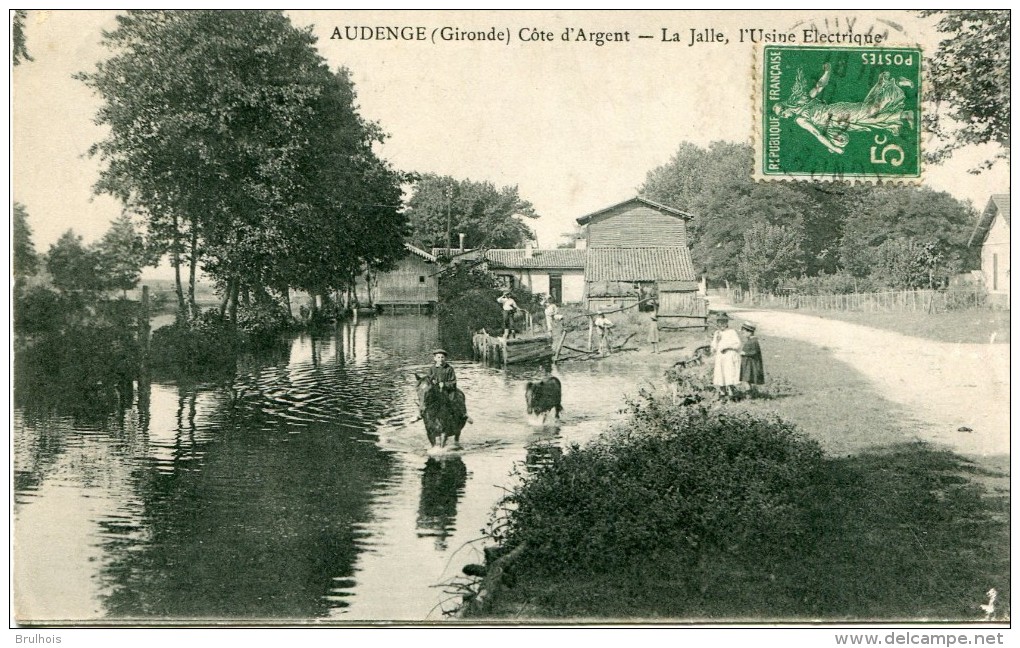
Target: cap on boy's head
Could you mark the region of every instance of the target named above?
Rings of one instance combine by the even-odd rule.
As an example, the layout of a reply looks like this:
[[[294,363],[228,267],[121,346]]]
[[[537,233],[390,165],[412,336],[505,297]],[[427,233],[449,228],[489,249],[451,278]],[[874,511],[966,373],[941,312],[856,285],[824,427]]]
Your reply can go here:
[[[755,325],[752,324],[747,322],[744,322],[741,327],[742,329],[752,333],[754,333],[756,329]]]
[[[447,356],[448,354],[446,350],[441,348],[440,348],[433,350],[432,354],[435,355],[440,355]]]

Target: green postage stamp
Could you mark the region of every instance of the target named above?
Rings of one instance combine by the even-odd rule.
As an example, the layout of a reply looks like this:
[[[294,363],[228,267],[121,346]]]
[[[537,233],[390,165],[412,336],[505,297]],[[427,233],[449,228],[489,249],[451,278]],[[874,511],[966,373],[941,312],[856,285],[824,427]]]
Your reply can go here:
[[[921,52],[920,48],[765,46],[758,65],[760,78],[758,92],[759,126],[756,130],[756,177],[760,179],[805,179],[828,180],[859,179],[919,179],[921,174],[920,128]]]

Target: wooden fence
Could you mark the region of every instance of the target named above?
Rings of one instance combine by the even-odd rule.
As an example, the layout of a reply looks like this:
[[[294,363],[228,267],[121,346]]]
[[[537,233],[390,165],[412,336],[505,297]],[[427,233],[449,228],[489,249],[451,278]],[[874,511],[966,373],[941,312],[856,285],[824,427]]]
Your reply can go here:
[[[991,299],[989,294],[982,290],[911,290],[868,293],[856,293],[825,295],[771,294],[750,294],[737,289],[731,289],[728,295],[730,303],[757,307],[814,310],[830,310],[876,312],[926,312],[931,313],[970,308],[1009,308],[1008,300]]]

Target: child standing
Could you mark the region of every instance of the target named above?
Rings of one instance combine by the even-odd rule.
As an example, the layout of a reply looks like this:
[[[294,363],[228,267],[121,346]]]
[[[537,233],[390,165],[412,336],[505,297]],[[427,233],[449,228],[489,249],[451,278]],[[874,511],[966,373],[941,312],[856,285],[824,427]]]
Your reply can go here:
[[[658,305],[656,300],[650,300],[649,304],[652,308],[649,320],[647,341],[650,343],[653,355],[658,353],[659,333],[657,321],[657,311]]]
[[[741,325],[741,330],[745,337],[740,353],[741,353],[740,381],[748,384],[748,388],[751,395],[756,394],[757,386],[764,384],[765,379],[762,356],[759,342],[755,334],[756,328],[753,324],[745,322]]]

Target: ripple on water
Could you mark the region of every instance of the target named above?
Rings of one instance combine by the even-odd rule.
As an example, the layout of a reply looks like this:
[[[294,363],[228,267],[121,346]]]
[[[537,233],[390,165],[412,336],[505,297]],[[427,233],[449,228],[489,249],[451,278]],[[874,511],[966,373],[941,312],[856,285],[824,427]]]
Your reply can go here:
[[[289,359],[249,360],[227,384],[152,383],[147,405],[101,424],[84,423],[56,414],[26,418],[22,411],[15,411],[14,466],[16,517],[31,507],[36,529],[63,528],[71,505],[83,535],[59,553],[41,543],[19,545],[17,559],[50,571],[82,572],[79,556],[96,554],[87,576],[109,616],[321,617],[342,609],[349,619],[425,619],[437,606],[438,584],[458,574],[463,563],[479,560],[464,546],[477,539],[516,464],[535,471],[555,461],[569,443],[589,440],[617,414],[624,395],[644,373],[568,365],[556,370],[564,386],[564,415],[558,426],[534,427],[525,421],[523,384],[543,375],[535,368],[496,369],[467,362],[454,362],[474,423],[464,428],[460,448],[431,454],[415,398],[413,372],[423,368],[439,337],[419,330],[433,319],[382,318],[324,338],[296,337]]]

